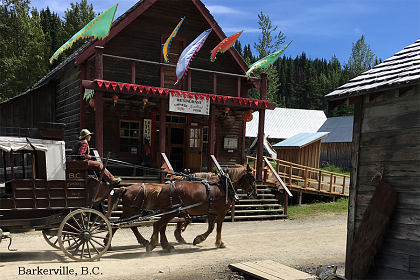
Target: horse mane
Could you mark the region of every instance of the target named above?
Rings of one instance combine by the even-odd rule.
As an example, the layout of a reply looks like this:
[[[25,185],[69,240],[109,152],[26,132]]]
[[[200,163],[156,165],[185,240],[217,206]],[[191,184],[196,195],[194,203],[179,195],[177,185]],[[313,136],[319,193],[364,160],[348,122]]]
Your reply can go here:
[[[235,166],[237,167],[228,168],[227,171],[232,182],[234,183],[240,180],[247,172],[247,168],[240,165]]]

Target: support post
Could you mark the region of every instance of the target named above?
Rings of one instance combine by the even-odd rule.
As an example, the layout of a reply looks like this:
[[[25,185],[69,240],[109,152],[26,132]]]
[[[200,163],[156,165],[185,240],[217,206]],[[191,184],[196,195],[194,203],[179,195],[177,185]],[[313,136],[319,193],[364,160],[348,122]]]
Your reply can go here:
[[[102,158],[103,154],[103,99],[102,92],[96,92],[95,95],[95,139],[96,148]],[[100,46],[95,46],[95,79],[103,79],[103,50],[104,48]]]
[[[86,79],[87,77],[87,75],[86,68],[87,70],[86,63],[82,63],[80,67],[81,70],[80,74],[81,78],[80,87],[80,98],[79,96],[80,104],[80,112],[79,127],[81,131],[86,125],[86,104],[83,98],[84,96],[84,88],[82,85],[82,81]]]
[[[210,156],[215,154],[215,149],[216,131],[215,120],[216,110],[216,106],[211,104],[210,106],[209,127],[209,142],[208,161],[208,172],[212,172],[214,165],[212,160]]]
[[[257,137],[258,137],[257,152],[257,161],[256,180],[261,182],[262,178],[263,156],[263,151],[264,131],[265,113],[265,109],[260,109],[259,112],[258,134]],[[265,100],[266,98],[267,80],[267,74],[262,72],[261,77],[260,98],[261,100]]]
[[[165,149],[166,143],[165,144],[166,136],[166,103],[166,99],[161,99],[160,108],[160,124],[159,141],[159,145],[160,149],[159,152],[161,153],[165,153]],[[163,163],[163,159],[164,158],[160,157],[160,163],[159,165],[160,167]]]
[[[136,83],[136,70],[135,61],[132,61],[131,66],[131,83],[134,84]]]

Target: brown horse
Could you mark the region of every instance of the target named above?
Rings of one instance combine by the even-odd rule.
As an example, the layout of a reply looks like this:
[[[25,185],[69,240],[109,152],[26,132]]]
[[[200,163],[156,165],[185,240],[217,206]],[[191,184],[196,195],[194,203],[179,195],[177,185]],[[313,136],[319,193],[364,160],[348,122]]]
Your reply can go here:
[[[224,183],[217,178],[211,178],[207,184],[195,181],[177,181],[170,184],[137,184],[127,187],[122,197],[123,211],[121,218],[128,218],[137,215],[145,210],[157,210],[161,213],[166,213],[157,221],[153,224],[153,232],[150,243],[141,235],[136,227],[131,227],[139,243],[147,247],[147,251],[153,250],[158,243],[158,234],[161,233],[161,245],[165,250],[169,251],[174,248],[168,243],[165,232],[167,224],[171,219],[178,216],[195,215],[208,215],[208,230],[203,234],[197,236],[194,240],[193,244],[195,245],[205,240],[214,228],[215,221],[217,224],[217,228],[216,247],[223,248],[224,244],[221,239],[221,229],[224,218],[232,203],[232,195],[228,195],[226,201],[226,191]],[[227,172],[232,182],[234,190],[240,188],[249,194],[247,195],[256,197],[256,190],[255,179],[249,166],[246,168],[241,166],[234,168],[229,168]],[[182,232],[188,223],[178,223],[174,235],[179,242],[185,242],[181,235]],[[180,207],[187,207],[193,205],[194,207],[179,212],[175,211],[169,212]],[[113,228],[113,236],[117,229]]]

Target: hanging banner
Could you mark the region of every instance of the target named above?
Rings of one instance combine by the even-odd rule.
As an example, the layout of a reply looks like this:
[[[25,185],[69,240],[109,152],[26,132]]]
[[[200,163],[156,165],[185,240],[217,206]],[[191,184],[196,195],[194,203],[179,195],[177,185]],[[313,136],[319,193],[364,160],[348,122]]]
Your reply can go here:
[[[209,115],[210,109],[210,101],[205,98],[204,99],[198,98],[199,99],[193,98],[185,98],[181,96],[177,96],[169,95],[169,111],[173,112],[177,112],[193,114],[205,115]]]

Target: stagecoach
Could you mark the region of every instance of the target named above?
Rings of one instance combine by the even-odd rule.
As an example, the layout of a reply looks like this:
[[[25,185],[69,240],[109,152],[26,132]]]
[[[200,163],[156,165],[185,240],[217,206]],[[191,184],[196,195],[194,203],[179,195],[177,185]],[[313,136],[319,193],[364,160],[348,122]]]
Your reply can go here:
[[[202,201],[193,201],[186,205],[182,203],[182,199],[173,192],[176,188],[174,183],[164,185],[169,196],[163,199],[163,206],[153,213],[145,215],[143,207],[134,207],[140,214],[135,213],[117,221],[109,222],[110,210],[104,216],[102,204],[114,192],[111,186],[101,182],[102,174],[89,175],[87,165],[85,161],[66,160],[65,147],[64,141],[16,137],[0,137],[0,148],[1,152],[0,165],[0,241],[9,239],[9,249],[11,242],[10,233],[32,229],[41,231],[48,244],[57,249],[61,249],[70,258],[77,261],[97,260],[109,249],[113,234],[120,226],[134,223],[131,227],[135,233],[138,222],[160,218],[159,222],[166,216],[175,215],[208,205],[208,211],[204,210],[209,214],[211,205],[226,199],[227,204],[229,194],[233,200],[236,194],[229,176],[225,175],[213,156],[215,163],[219,170],[223,187],[218,197],[210,197],[210,187],[206,180],[188,176],[183,179],[190,182],[184,184],[191,185],[191,181],[200,182],[193,188],[199,188],[202,184],[205,189]],[[135,198],[131,201],[138,203],[139,194],[146,194],[145,184],[134,184],[131,189],[135,192]],[[256,195],[255,179],[249,170],[241,176],[253,189]],[[178,204],[171,204],[177,197],[179,198]],[[225,211],[219,219],[223,222]],[[175,175],[186,175],[171,171]],[[217,239],[221,241],[219,231]],[[104,163],[106,167],[107,158]]]
[[[94,260],[100,258],[109,248],[110,240],[104,241],[107,234],[111,232],[111,224],[104,214],[98,211],[101,202],[108,194],[112,188],[101,182],[97,177],[88,175],[87,164],[82,161],[66,161],[65,146],[64,141],[16,137],[0,137],[1,164],[0,181],[0,241],[9,239],[9,248],[11,243],[10,233],[33,229],[41,231],[48,244],[55,248],[60,249],[69,257],[76,260]]]

